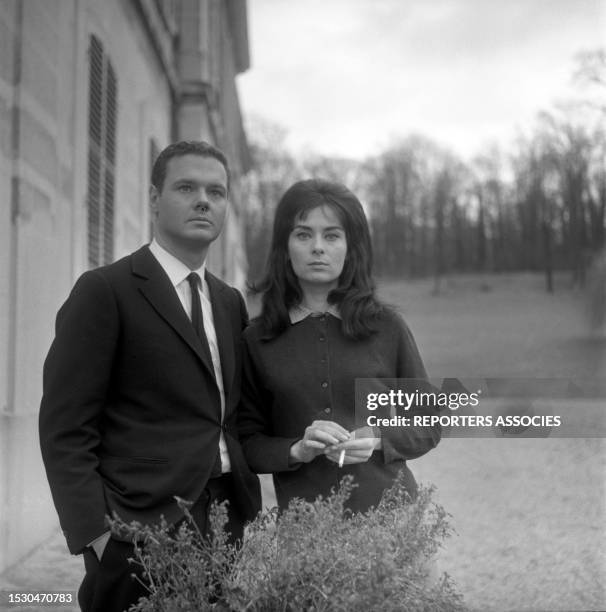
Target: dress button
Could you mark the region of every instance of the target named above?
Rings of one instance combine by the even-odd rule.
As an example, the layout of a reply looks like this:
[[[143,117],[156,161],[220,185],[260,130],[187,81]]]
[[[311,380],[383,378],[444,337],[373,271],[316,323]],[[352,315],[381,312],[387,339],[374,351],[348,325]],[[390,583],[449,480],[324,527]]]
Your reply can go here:
[[[320,335],[319,338],[319,339],[321,342],[325,341],[325,337],[324,335]]]
[[[331,412],[331,408],[330,407],[326,407],[324,410],[325,413],[328,414]]]
[[[326,388],[328,387],[328,383],[329,382],[325,381],[321,383],[322,388]]]

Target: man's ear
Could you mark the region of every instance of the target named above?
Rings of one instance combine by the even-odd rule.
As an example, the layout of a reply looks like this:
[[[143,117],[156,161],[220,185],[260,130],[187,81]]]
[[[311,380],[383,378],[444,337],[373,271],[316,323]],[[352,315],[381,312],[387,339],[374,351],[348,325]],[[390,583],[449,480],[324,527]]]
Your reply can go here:
[[[157,188],[152,184],[149,189],[149,204],[152,217],[156,217],[158,214],[158,208],[159,192]]]

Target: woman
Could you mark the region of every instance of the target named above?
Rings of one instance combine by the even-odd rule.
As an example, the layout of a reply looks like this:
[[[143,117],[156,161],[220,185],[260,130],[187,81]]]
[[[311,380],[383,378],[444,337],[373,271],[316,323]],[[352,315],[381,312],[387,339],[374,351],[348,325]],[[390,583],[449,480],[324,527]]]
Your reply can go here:
[[[283,509],[294,496],[312,500],[331,491],[345,474],[352,474],[357,484],[347,505],[353,511],[364,511],[377,504],[384,490],[391,486],[400,468],[405,470],[407,490],[414,497],[417,485],[405,462],[422,455],[439,443],[439,428],[373,428],[355,420],[355,378],[426,378],[426,373],[411,332],[401,318],[376,298],[371,274],[372,252],[368,225],[360,202],[344,185],[320,180],[308,180],[295,183],[283,196],[277,207],[267,273],[258,290],[262,292],[262,314],[245,330],[244,373],[239,428],[245,456],[253,471],[273,474],[278,506]]]

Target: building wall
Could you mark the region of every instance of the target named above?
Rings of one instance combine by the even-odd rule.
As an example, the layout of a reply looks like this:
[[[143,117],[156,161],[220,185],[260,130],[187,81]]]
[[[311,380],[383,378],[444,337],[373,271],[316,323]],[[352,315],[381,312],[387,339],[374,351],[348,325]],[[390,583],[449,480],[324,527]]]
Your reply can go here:
[[[235,38],[238,33],[238,26],[242,24],[229,9],[235,6],[236,2],[221,3],[222,12],[220,16],[220,35],[216,43],[219,50],[216,88],[217,94],[218,115],[221,123],[221,146],[232,162],[235,177],[241,176],[247,172],[250,165],[235,79],[237,73],[244,67],[248,67],[248,57],[238,57],[238,47]],[[245,250],[244,228],[242,207],[243,203],[239,180],[233,182],[232,204],[225,233],[221,236],[216,250],[222,265],[219,273],[228,277],[231,283],[241,288],[245,286],[247,266]]]
[[[48,4],[37,2],[11,2],[4,16],[9,39],[11,63],[3,85],[9,85],[8,96],[5,100],[11,110],[2,119],[2,132],[8,135],[9,149],[2,151],[2,191],[8,194],[5,202],[9,203],[9,222],[6,226],[8,250],[2,252],[2,269],[6,271],[8,292],[3,307],[2,327],[6,329],[7,340],[2,349],[5,389],[1,420],[2,440],[1,452],[4,475],[0,513],[0,542],[3,554],[0,567],[45,535],[53,518],[49,510],[48,491],[40,466],[36,426],[36,417],[41,385],[41,368],[44,351],[49,342],[55,296],[68,288],[69,265],[64,272],[64,260],[69,261],[69,243],[70,217],[67,199],[71,196],[69,183],[71,126],[67,118],[73,111],[72,99],[60,99],[60,90],[73,87],[73,73],[58,69],[61,63],[72,64],[73,45],[58,42],[73,30],[73,2],[62,2],[53,13]],[[43,31],[37,37],[34,27]]]
[[[179,78],[182,85],[178,113],[178,138],[187,139],[201,138],[219,146],[225,153],[230,163],[232,178],[230,193],[230,206],[224,230],[209,252],[207,263],[210,270],[241,290],[245,289],[247,266],[243,236],[242,204],[239,178],[248,171],[250,165],[235,81],[237,74],[249,68],[246,11],[246,3],[242,0],[181,0],[180,30],[188,39],[179,54]]]
[[[132,251],[149,240],[148,190],[152,143],[160,149],[177,137],[217,139],[213,124],[222,121],[219,111],[204,97],[187,106],[180,102],[177,59],[172,56],[172,26],[157,10],[158,4],[149,0],[3,0],[0,4],[0,224],[0,572],[26,554],[55,530],[58,524],[40,457],[37,420],[42,384],[42,363],[52,340],[55,314],[77,277],[87,268],[87,189],[89,54],[90,35],[99,38],[117,74],[118,89],[114,237],[114,260]],[[244,278],[218,254],[211,267],[229,280]],[[237,215],[232,216],[229,227],[230,237],[239,232]],[[225,78],[236,78],[233,63]]]
[[[13,28],[16,9],[15,0],[0,3],[0,550],[6,550],[8,533],[7,500],[9,469],[7,458],[8,454],[8,445],[7,414],[9,393],[8,379],[10,343],[9,314],[11,306],[11,264],[13,246],[11,238],[11,175],[12,171],[11,154],[12,147],[11,136],[11,110],[13,98],[13,61],[12,52],[14,44]],[[0,555],[0,570],[4,559]]]

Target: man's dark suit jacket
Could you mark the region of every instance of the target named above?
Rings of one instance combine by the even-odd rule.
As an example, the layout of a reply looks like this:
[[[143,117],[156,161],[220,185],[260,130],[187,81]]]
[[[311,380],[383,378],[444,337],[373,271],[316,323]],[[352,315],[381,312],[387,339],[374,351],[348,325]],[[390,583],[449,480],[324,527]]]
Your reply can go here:
[[[225,419],[221,425],[220,398],[208,349],[203,347],[166,273],[146,246],[136,252],[108,266],[82,274],[57,316],[56,336],[44,365],[44,390],[40,413],[40,438],[43,457],[53,497],[70,551],[76,554],[108,528],[103,517],[115,511],[122,519],[155,522],[163,514],[170,524],[183,517],[173,496],[195,501],[203,491],[216,458],[221,428],[225,435],[238,499],[234,501],[247,518],[253,518],[260,507],[259,479],[247,468],[237,437],[235,413],[240,394],[241,370],[241,332],[248,319],[241,294],[207,272],[206,278],[210,292],[225,389]]]

